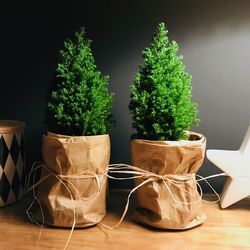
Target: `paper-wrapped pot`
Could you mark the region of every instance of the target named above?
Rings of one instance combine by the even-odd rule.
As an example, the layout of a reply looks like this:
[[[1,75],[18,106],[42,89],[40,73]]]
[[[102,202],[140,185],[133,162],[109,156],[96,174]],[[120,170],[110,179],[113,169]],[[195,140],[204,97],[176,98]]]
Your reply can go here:
[[[138,207],[133,216],[134,220],[140,223],[148,225],[156,228],[181,230],[191,228],[201,224],[205,221],[206,217],[202,210],[202,206],[196,184],[195,174],[200,167],[204,159],[206,143],[206,138],[200,134],[190,132],[190,136],[189,140],[173,141],[160,141],[142,140],[136,139],[131,141],[132,164],[135,166],[160,176],[164,176],[169,174],[173,175],[175,180],[174,184],[167,181],[164,183],[160,178],[146,184],[139,188],[136,192]],[[145,178],[135,179],[135,185],[138,185],[145,181]],[[183,177],[188,179],[191,181],[182,181]]]
[[[50,225],[62,227],[72,227],[74,216],[76,220],[75,227],[86,227],[94,225],[101,221],[106,212],[107,173],[110,156],[110,140],[108,135],[88,136],[80,136],[70,137],[50,133],[46,136],[43,136],[42,150],[44,166],[42,169],[40,180],[42,180],[38,187],[37,198],[39,199],[44,217],[44,223]],[[43,220],[39,206],[35,206],[32,210],[34,218],[39,221]],[[43,177],[50,176],[46,178]]]

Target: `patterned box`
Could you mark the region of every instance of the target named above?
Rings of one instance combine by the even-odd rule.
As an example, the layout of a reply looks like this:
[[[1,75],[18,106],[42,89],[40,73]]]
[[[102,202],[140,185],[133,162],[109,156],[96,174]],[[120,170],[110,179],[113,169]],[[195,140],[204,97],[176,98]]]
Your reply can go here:
[[[25,123],[18,121],[14,121],[0,120],[0,207],[8,205],[22,198],[24,193],[25,177],[25,162],[24,139],[24,133]]]

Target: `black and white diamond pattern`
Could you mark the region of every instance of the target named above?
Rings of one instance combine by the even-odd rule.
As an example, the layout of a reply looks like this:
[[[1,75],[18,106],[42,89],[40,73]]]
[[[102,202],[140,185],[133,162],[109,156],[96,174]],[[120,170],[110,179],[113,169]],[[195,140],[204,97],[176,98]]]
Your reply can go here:
[[[9,152],[8,146],[7,146],[3,136],[1,136],[0,141],[0,165],[4,167],[8,156]]]
[[[25,164],[24,142],[24,138],[23,131],[21,130],[14,133],[0,134],[0,207],[3,206],[8,205],[18,200],[23,196],[25,179],[25,169],[24,162]]]

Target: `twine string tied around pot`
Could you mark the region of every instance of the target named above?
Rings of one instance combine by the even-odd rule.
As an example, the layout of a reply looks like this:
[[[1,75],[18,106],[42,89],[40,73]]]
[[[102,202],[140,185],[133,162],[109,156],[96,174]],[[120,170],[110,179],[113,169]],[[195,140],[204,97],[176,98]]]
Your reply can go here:
[[[42,229],[44,225],[45,221],[41,203],[40,202],[36,195],[35,188],[43,182],[50,177],[56,178],[65,188],[69,194],[72,205],[73,217],[73,221],[69,236],[65,245],[63,249],[66,249],[72,236],[76,223],[76,213],[73,195],[69,187],[73,188],[75,194],[78,196],[79,200],[86,201],[91,199],[98,195],[101,191],[101,186],[99,178],[104,175],[107,175],[107,170],[100,174],[85,172],[67,175],[59,174],[55,173],[49,168],[44,164],[40,162],[35,162],[26,178],[25,185],[25,193],[32,191],[33,195],[33,200],[30,205],[26,211],[26,213],[31,221],[35,223],[41,227],[38,239],[37,244],[39,244]],[[96,191],[88,197],[83,197],[79,191],[75,186],[69,179],[94,179],[97,187]],[[40,223],[32,217],[29,211],[32,207],[35,201],[37,201],[41,212],[42,222]],[[35,182],[37,171],[42,169],[43,168],[49,173],[38,180],[40,181]],[[32,186],[30,184],[32,178]]]
[[[162,181],[164,184],[164,186],[169,193],[174,202],[178,202],[184,204],[192,204],[197,203],[201,201],[209,203],[216,203],[220,201],[220,196],[212,186],[207,180],[213,178],[223,176],[227,176],[227,174],[223,173],[212,175],[205,177],[199,175],[194,173],[180,174],[171,174],[161,175],[142,169],[138,167],[126,164],[109,164],[109,171],[108,178],[116,180],[125,180],[143,178],[144,180],[130,191],[127,197],[126,204],[123,211],[122,215],[118,222],[113,226],[109,226],[105,224],[101,223],[104,227],[109,229],[113,229],[118,227],[122,222],[128,210],[131,196],[135,191],[148,183],[156,181]],[[191,182],[196,182],[197,185],[200,192],[199,191],[198,200],[190,202],[177,200],[174,195],[171,189],[170,185],[177,187],[181,183],[188,183]],[[201,186],[199,182],[205,181],[217,198],[216,200],[210,201],[203,199],[203,191]],[[134,176],[126,177],[115,177],[109,174],[129,174]],[[194,194],[190,192],[183,188],[184,192],[192,196]],[[198,176],[198,179],[194,178]]]
[[[57,174],[41,162],[35,162],[26,178],[25,193],[32,191],[33,193],[33,200],[28,208],[26,212],[30,220],[41,227],[37,243],[40,241],[41,233],[45,220],[41,204],[36,195],[35,188],[41,183],[51,176],[57,178],[67,190],[72,201],[73,221],[69,236],[65,245],[64,249],[66,249],[72,236],[76,223],[76,213],[74,203],[73,195],[68,186],[69,184],[81,200],[85,201],[90,199],[97,195],[100,191],[101,187],[99,178],[104,175],[111,179],[118,180],[126,180],[142,178],[144,179],[140,184],[135,187],[129,192],[125,206],[121,217],[117,223],[113,226],[109,226],[103,223],[101,223],[105,228],[112,229],[117,228],[122,222],[128,211],[131,196],[136,190],[150,182],[158,181],[162,181],[166,189],[170,194],[174,202],[179,202],[183,204],[192,204],[202,201],[210,203],[215,203],[220,200],[220,196],[207,180],[213,178],[221,176],[227,176],[227,173],[222,173],[203,177],[195,173],[181,174],[171,174],[161,175],[127,164],[110,164],[108,170],[98,174],[85,172],[67,175]],[[170,185],[177,186],[181,183],[187,183],[195,181],[200,191],[197,201],[190,202],[177,200],[172,191]],[[96,180],[97,190],[90,196],[86,198],[83,197],[74,185],[69,179],[88,179],[93,178]],[[216,196],[218,198],[213,201],[208,201],[203,199],[203,191],[199,182],[204,180]],[[41,224],[32,217],[29,212],[35,201],[37,201],[41,210],[42,220]],[[42,177],[39,181],[35,182],[36,173],[40,168],[45,168],[49,174]],[[127,177],[115,177],[109,174],[127,174],[134,175]],[[183,188],[183,191],[192,196],[192,193]],[[33,175],[32,185],[30,186],[32,175]],[[198,176],[198,179],[194,178]]]

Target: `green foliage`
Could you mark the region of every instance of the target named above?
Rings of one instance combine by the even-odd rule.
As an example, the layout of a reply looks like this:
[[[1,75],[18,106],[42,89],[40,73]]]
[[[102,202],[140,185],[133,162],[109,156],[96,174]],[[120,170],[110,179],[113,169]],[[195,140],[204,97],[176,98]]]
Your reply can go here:
[[[111,113],[113,102],[113,93],[110,93],[108,89],[109,76],[102,76],[100,72],[97,70],[90,46],[91,41],[86,38],[84,29],[82,28],[79,32],[75,32],[75,40],[66,40],[64,43],[64,47],[60,52],[60,59],[56,71],[56,75],[49,89],[47,97],[46,117],[45,120],[48,130],[52,132],[70,135],[91,135],[106,134],[112,124],[111,117]]]
[[[139,67],[139,71],[136,75],[133,85],[131,87],[131,98],[129,108],[134,120],[133,125],[137,133],[133,136],[136,138],[154,140],[176,140],[187,139],[185,132],[191,126],[199,123],[197,116],[198,112],[197,108],[197,104],[191,101],[191,94],[192,90],[191,83],[191,76],[185,71],[185,67],[182,61],[182,56],[177,56],[178,48],[178,44],[174,41],[170,42],[167,35],[168,33],[164,23],[160,23],[152,39],[152,43],[150,47],[143,50],[144,63]]]

